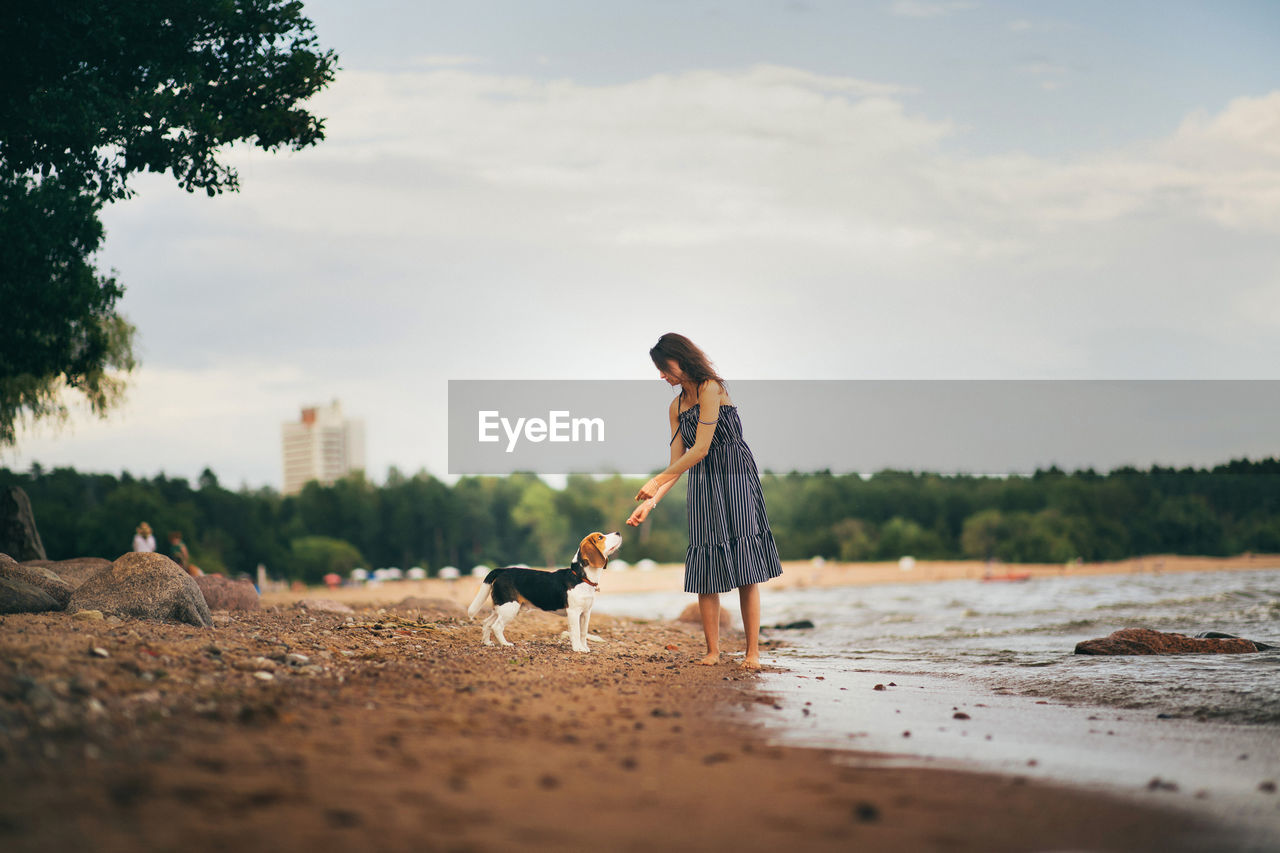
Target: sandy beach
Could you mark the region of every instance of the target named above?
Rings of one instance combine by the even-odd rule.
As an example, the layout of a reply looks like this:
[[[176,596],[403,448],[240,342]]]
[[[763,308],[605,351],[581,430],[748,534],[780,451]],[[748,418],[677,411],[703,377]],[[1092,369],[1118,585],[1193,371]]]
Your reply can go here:
[[[62,613],[0,616],[0,846],[7,850],[510,850],[1061,850],[1169,851],[1221,849],[1226,830],[1177,812],[1018,776],[861,764],[842,751],[772,746],[744,709],[784,707],[791,699],[761,690],[759,678],[725,663],[698,667],[701,632],[680,624],[597,617],[592,626],[608,641],[589,655],[574,654],[560,638],[562,618],[524,613],[507,632],[515,648],[483,648],[478,629],[447,602],[398,609],[362,605],[349,617],[267,600],[263,610],[219,614],[213,630],[138,620],[85,621]],[[727,652],[741,651],[741,637],[729,634]]]

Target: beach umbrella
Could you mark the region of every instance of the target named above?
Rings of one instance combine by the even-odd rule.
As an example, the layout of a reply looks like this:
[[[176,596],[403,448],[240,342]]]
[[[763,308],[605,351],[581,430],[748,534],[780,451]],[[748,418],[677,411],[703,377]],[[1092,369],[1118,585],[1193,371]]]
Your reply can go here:
[[[453,566],[448,566],[441,568],[438,574],[438,578],[449,580],[457,580],[461,575],[460,570]]]
[[[323,581],[328,588],[333,589],[337,588],[341,584],[342,580],[340,575],[331,572],[323,576]]]

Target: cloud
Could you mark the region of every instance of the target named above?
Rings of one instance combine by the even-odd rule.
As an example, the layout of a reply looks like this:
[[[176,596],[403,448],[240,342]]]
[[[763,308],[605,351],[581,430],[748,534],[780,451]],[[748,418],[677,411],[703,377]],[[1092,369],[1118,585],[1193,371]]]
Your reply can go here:
[[[132,403],[114,420],[77,427],[74,442],[24,438],[27,458],[141,470],[214,467],[225,481],[278,482],[278,429],[303,404],[335,397],[368,424],[370,469],[444,470],[442,402],[446,378],[649,377],[643,353],[660,332],[678,328],[703,344],[735,375],[754,378],[1254,375],[1279,358],[1273,292],[1280,227],[1280,92],[1239,98],[1218,110],[1191,114],[1172,134],[1143,143],[1041,157],[1016,151],[978,156],[965,152],[961,127],[915,108],[910,88],[774,65],[660,74],[608,85],[500,74],[461,64],[383,73],[345,72],[315,103],[329,138],[315,150],[272,157],[237,148],[243,191],[217,200],[190,197],[156,177],[135,199],[109,209],[107,258],[130,287],[124,306],[147,346]]]
[[[457,54],[431,54],[413,57],[410,61],[410,65],[424,67],[438,68],[449,67],[460,67],[481,65],[487,61],[480,56]]]
[[[891,14],[904,17],[921,18],[935,18],[970,10],[977,7],[976,3],[954,0],[954,2],[926,2],[926,0],[893,0],[889,7]]]
[[[266,172],[258,209],[278,227],[377,234],[498,235],[517,241],[586,241],[602,245],[728,245],[736,241],[818,245],[891,256],[928,249],[950,254],[981,255],[1038,239],[1039,233],[1075,223],[1114,221],[1148,208],[1166,207],[1176,195],[1179,212],[1231,227],[1277,229],[1280,150],[1280,94],[1234,100],[1222,113],[1191,116],[1171,138],[1140,145],[1053,159],[1016,154],[972,158],[951,152],[958,128],[909,109],[909,91],[893,85],[766,65],[740,70],[706,70],[657,75],[610,87],[450,70],[391,74],[348,73],[317,107],[329,117],[330,140],[296,169]],[[350,215],[335,221],[314,195],[340,187]],[[1052,79],[1066,67],[1039,61],[1025,70]]]

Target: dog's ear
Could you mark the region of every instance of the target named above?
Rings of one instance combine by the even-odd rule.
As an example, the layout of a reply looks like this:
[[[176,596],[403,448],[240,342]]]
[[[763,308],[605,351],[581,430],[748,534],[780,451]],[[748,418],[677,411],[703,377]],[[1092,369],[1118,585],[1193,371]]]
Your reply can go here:
[[[580,545],[579,554],[582,561],[594,568],[603,568],[607,563],[602,544],[605,537],[599,533],[593,533],[584,539]]]

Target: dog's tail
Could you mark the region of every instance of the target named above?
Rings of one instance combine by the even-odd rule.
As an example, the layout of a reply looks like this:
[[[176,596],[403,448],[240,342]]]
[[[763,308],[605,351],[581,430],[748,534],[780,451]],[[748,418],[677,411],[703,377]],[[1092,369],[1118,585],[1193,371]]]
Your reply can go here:
[[[469,618],[474,619],[490,595],[494,581],[502,570],[497,569],[490,572],[484,579],[467,611]]]

